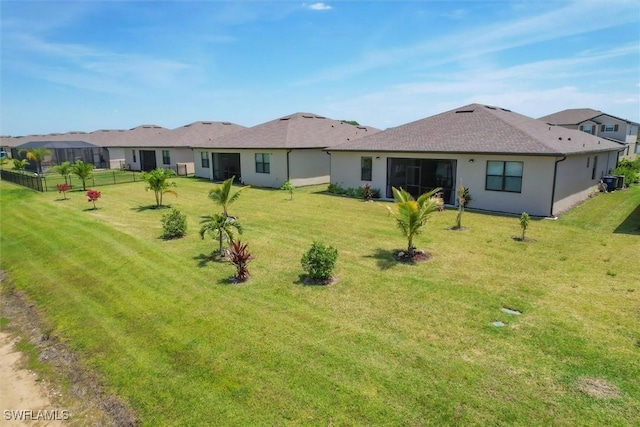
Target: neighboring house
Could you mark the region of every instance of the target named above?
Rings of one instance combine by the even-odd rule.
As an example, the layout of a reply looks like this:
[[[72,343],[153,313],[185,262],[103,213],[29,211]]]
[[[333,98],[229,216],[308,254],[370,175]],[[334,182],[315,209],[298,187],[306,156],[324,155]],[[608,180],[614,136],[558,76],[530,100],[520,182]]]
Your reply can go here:
[[[212,140],[218,138],[246,129],[246,127],[229,122],[203,121],[199,121],[177,128],[163,134],[159,141],[166,147],[171,147],[180,158],[177,162],[181,164],[178,173],[179,175],[195,174],[195,164],[198,163],[202,164],[201,154],[197,151],[193,151],[190,147],[206,145]],[[188,148],[188,151],[178,151],[178,148]]]
[[[549,124],[557,125],[571,129],[577,129],[595,136],[605,138],[620,144],[621,149],[619,158],[625,158],[631,160],[635,159],[640,149],[637,144],[638,132],[640,124],[624,119],[604,113],[600,111],[588,108],[580,109],[568,109],[542,117],[539,119]]]
[[[44,170],[51,167],[66,161],[72,162],[79,160],[94,164],[98,168],[103,168],[108,167],[108,152],[102,148],[94,145],[87,141],[84,132],[70,132],[65,134],[55,133],[44,135],[32,135],[14,138],[10,141],[4,138],[2,143],[12,144],[11,151],[12,158],[25,158],[25,150],[36,148],[45,148],[49,151],[41,163]],[[36,171],[36,167],[35,162],[30,162],[29,170]]]
[[[235,175],[237,181],[256,186],[278,188],[289,179],[295,186],[329,183],[332,158],[322,149],[370,135],[379,131],[371,127],[357,126],[310,113],[295,113],[193,146],[195,159],[195,175],[215,181],[225,180]]]
[[[99,144],[109,150],[112,161],[122,165],[124,169],[139,171],[149,171],[158,167],[176,170],[176,163],[192,161],[191,150],[187,147],[175,147],[165,142],[163,135],[171,131],[166,128],[151,124],[144,124],[123,132],[117,131],[97,131],[91,134],[96,138],[102,138]]]
[[[596,187],[602,177],[615,167],[620,145],[609,140],[559,126],[553,126],[499,107],[473,104],[390,129],[329,149],[332,158],[331,169],[331,182],[344,187],[359,187],[367,184],[380,189],[383,197],[393,198],[391,187],[402,187],[415,196],[437,187],[443,187],[445,204],[456,205],[455,188],[461,185],[469,188],[472,199],[468,207],[484,210],[518,214],[524,211],[536,216],[555,216],[587,198]]]

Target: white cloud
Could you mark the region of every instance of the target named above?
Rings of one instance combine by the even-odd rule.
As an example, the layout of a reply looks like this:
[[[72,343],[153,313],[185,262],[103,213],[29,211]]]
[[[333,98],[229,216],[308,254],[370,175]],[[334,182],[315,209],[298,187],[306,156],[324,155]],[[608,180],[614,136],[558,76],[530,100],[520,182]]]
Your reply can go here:
[[[464,32],[427,40],[413,45],[366,52],[356,56],[353,61],[319,71],[316,75],[297,83],[309,84],[327,81],[339,81],[354,75],[389,66],[397,66],[408,61],[412,64],[422,63],[422,67],[427,68],[480,57],[510,49],[600,30],[630,22],[637,22],[637,6],[629,2],[618,3],[616,7],[602,8],[600,2],[581,2],[568,4],[564,7],[537,15],[470,29]],[[597,20],[589,19],[594,16],[598,16]]]
[[[331,10],[332,8],[332,6],[327,5],[321,2],[317,3],[315,3],[307,6],[309,9],[319,11]]]

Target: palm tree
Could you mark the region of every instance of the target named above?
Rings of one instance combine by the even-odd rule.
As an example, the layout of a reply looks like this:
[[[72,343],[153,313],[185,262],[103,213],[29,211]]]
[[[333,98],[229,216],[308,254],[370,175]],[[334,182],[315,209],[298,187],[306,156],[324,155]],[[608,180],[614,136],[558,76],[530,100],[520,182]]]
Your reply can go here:
[[[147,191],[154,191],[156,203],[156,207],[162,207],[163,193],[170,193],[177,196],[177,192],[171,189],[172,187],[176,187],[176,183],[172,181],[167,180],[175,175],[175,174],[171,169],[164,169],[159,167],[148,172],[143,173],[142,178],[147,182]]]
[[[46,155],[50,154],[50,150],[45,148],[39,147],[37,148],[33,148],[21,150],[21,153],[26,153],[26,157],[28,160],[32,160],[36,162],[38,175],[42,173],[42,162]]]
[[[525,242],[525,233],[529,225],[530,221],[530,217],[528,213],[526,212],[522,212],[520,219],[520,225],[522,229],[522,235],[521,240]]]
[[[54,170],[64,177],[65,181],[65,184],[68,184],[68,177],[72,172],[72,167],[69,161],[65,161],[62,163],[54,167]]]
[[[231,194],[231,190],[232,186],[235,176],[233,176],[212,189],[209,193],[208,197],[218,204],[222,206],[224,215],[224,217],[229,217],[227,207],[239,198],[241,191],[249,188],[249,186],[245,186],[238,189],[235,193]]]
[[[13,165],[12,169],[22,173],[25,170],[26,166],[30,163],[25,159],[13,159]]]
[[[86,180],[92,177],[93,169],[94,169],[94,165],[90,163],[86,163],[81,160],[77,160],[71,167],[71,172],[79,177],[82,181],[83,191],[86,191]]]
[[[205,216],[201,222],[200,236],[203,240],[206,233],[210,235],[210,236],[219,240],[219,252],[221,257],[224,257],[223,242],[225,239],[231,243],[233,242],[234,238],[233,229],[235,228],[239,234],[243,234],[243,228],[238,222],[233,219],[220,214],[215,214],[212,216]]]
[[[396,205],[396,210],[387,207],[392,215],[396,218],[397,224],[408,241],[407,250],[409,257],[413,257],[415,253],[415,248],[413,243],[414,237],[420,233],[428,218],[433,212],[437,211],[443,202],[441,198],[435,196],[442,188],[437,188],[421,195],[416,201],[405,189],[392,188]]]

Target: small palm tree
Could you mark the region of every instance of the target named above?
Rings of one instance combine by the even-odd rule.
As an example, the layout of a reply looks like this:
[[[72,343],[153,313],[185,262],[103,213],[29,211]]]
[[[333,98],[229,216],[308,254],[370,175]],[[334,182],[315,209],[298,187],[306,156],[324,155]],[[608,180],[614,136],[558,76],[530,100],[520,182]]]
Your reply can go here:
[[[523,211],[520,217],[520,225],[522,229],[522,235],[521,240],[524,241],[525,239],[525,233],[527,228],[528,228],[530,221],[530,217],[528,213]]]
[[[243,232],[243,228],[238,222],[230,218],[220,214],[215,214],[211,216],[205,216],[201,222],[200,236],[204,240],[205,234],[209,234],[213,238],[217,238],[219,242],[219,252],[222,258],[225,254],[223,247],[223,241],[226,240],[231,244],[234,240],[233,228],[241,235]]]
[[[72,172],[72,167],[69,161],[65,161],[62,163],[54,167],[54,170],[64,177],[65,183],[66,184],[68,184],[68,177]]]
[[[90,163],[86,163],[81,160],[77,160],[71,167],[71,173],[76,175],[81,179],[83,187],[83,191],[86,191],[86,180],[92,177],[93,173],[94,165]]]
[[[38,175],[42,173],[42,162],[47,155],[50,154],[50,150],[45,148],[39,147],[38,148],[34,148],[21,150],[21,153],[26,153],[26,157],[28,160],[32,160],[36,162]]]
[[[228,206],[239,198],[241,192],[250,186],[245,186],[240,188],[234,193],[231,192],[232,187],[235,176],[233,176],[212,189],[209,193],[208,197],[216,203],[222,206],[223,210],[224,218],[229,217],[228,212]]]
[[[30,163],[25,159],[13,159],[13,163],[12,170],[15,170],[22,173],[25,170],[26,166]]]
[[[456,219],[456,224],[455,229],[462,229],[461,221],[467,201],[464,193],[469,191],[463,186],[459,186],[456,193],[458,197],[458,211]]]
[[[415,255],[414,239],[421,231],[430,215],[434,212],[438,211],[443,202],[441,198],[435,196],[442,188],[438,188],[423,194],[416,200],[405,190],[392,187],[393,192],[396,203],[396,210],[387,207],[396,220],[399,227],[404,235],[407,239],[407,251],[410,258]]]
[[[176,183],[168,180],[176,174],[170,169],[157,168],[153,170],[142,174],[142,177],[147,183],[146,191],[154,191],[156,203],[156,207],[162,207],[163,193],[170,193],[177,196],[177,192],[171,189],[172,187],[176,187]]]

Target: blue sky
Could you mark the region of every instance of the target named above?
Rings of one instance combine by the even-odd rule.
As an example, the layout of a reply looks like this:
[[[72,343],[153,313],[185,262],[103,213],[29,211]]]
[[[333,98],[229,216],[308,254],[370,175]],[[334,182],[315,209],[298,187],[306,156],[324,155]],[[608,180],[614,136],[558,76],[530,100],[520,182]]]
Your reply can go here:
[[[103,129],[128,129],[144,123],[174,128],[199,120],[228,121],[249,127],[295,112],[310,112],[336,119],[346,119],[381,128],[395,126],[474,102],[497,105],[535,118],[567,108],[590,107],[640,123],[640,4],[637,0],[577,1],[309,1],[162,1],[78,1],[0,1],[1,49],[0,135],[18,135]]]

